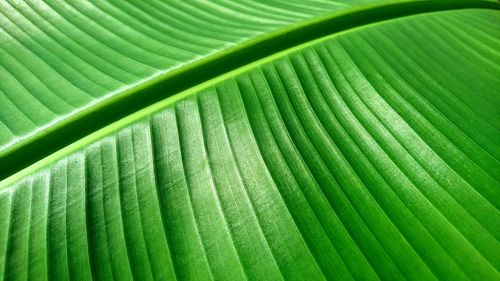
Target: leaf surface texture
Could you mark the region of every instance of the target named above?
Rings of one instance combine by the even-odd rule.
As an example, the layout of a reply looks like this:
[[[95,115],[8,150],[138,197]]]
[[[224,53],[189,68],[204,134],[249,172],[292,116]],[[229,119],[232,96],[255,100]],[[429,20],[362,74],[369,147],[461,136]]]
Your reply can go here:
[[[188,68],[197,61],[208,60],[219,53],[229,52],[242,44],[331,13],[340,13],[353,7],[379,3],[384,1],[326,1],[316,0],[307,2],[293,1],[287,4],[279,1],[171,1],[167,3],[160,1],[9,1],[0,2],[0,61],[0,102],[2,106],[0,113],[0,156],[25,145],[35,138],[41,137],[54,127],[61,126],[76,115],[92,110],[96,104],[101,104],[153,79],[179,69]]]
[[[412,16],[350,30],[287,50],[146,108],[74,144],[48,159],[0,183],[0,279],[9,280],[240,280],[496,280],[500,278],[499,147],[500,23],[498,10],[468,9]],[[126,71],[112,71],[112,63],[84,64],[108,68],[118,79],[112,83],[109,75],[97,75],[87,83],[101,83],[89,98],[85,92],[71,96],[77,106],[102,96],[105,88],[121,88],[120,78],[127,82],[177,64],[154,56],[155,44],[148,45],[152,52],[142,57],[142,62],[122,59],[135,57],[131,48],[120,49],[131,53],[116,60],[127,64]],[[35,102],[35,97],[27,94],[27,106]],[[55,79],[59,83],[70,83],[71,79]],[[62,105],[51,109],[76,108]],[[312,9],[301,13],[322,13]],[[286,15],[276,14],[277,21]]]

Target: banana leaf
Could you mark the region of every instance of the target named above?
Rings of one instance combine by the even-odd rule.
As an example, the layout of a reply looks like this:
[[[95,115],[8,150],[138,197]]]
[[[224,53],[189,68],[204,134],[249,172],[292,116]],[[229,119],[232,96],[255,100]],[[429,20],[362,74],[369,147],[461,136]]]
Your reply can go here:
[[[0,280],[500,280],[500,5],[493,1],[401,1],[193,2],[25,2],[7,1],[0,4],[0,130]]]

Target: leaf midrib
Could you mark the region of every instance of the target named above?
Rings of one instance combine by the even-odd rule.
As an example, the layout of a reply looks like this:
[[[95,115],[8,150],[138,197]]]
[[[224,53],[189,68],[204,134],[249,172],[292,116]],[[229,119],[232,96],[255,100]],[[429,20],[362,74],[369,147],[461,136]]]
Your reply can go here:
[[[168,97],[177,96],[173,101],[196,92],[190,90],[184,93],[187,90],[201,84],[205,87],[219,80],[218,77],[231,72],[232,76],[236,70],[255,63],[263,63],[264,59],[278,53],[283,54],[316,40],[345,31],[402,17],[431,12],[471,8],[500,9],[500,4],[484,0],[476,1],[463,0],[449,1],[430,0],[418,2],[396,2],[381,4],[372,4],[333,13],[317,18],[249,40],[244,43],[172,71],[152,77],[109,98],[105,98],[71,115],[38,133],[0,152],[0,188],[17,176],[12,176],[25,168],[22,174],[28,174],[41,165],[29,166],[48,156],[52,155],[45,163],[75,150],[71,148],[65,149],[55,156],[51,154],[67,146],[80,147],[76,142],[85,138],[85,144],[97,138],[87,138],[90,134]],[[105,130],[106,134],[100,133],[94,135],[105,136],[111,130]]]

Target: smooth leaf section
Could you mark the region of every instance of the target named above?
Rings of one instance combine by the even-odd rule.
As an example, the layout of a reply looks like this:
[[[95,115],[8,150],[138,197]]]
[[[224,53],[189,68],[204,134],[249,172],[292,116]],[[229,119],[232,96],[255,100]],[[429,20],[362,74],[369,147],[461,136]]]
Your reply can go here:
[[[176,280],[496,280],[500,278],[500,227],[499,164],[500,12],[469,9],[409,17],[334,35],[317,43],[283,53],[242,73],[176,99],[168,99],[106,129],[101,139],[76,143],[72,153],[58,154],[58,160],[0,183],[0,274],[3,280]]]
[[[5,178],[60,149],[109,124],[165,98],[232,70],[272,54],[326,35],[359,26],[403,16],[433,11],[476,7],[499,9],[496,1],[442,0],[424,1],[405,0],[401,1],[289,1],[285,3],[278,1],[175,1],[171,3],[134,1],[9,1],[0,2],[0,105],[0,179]]]

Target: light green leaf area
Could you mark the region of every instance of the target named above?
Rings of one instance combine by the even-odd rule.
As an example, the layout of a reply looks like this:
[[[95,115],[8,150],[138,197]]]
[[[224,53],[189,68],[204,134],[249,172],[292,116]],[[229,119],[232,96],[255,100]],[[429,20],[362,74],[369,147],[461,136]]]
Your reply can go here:
[[[500,280],[500,257],[500,101],[500,11],[484,9],[465,9],[422,14],[363,26],[300,45],[247,65],[148,107],[86,137],[0,183],[0,274],[2,280],[294,280]]]
[[[8,154],[24,149],[34,139],[42,138],[51,130],[56,130],[92,113],[102,106],[135,92],[140,85],[159,80],[194,67],[203,62],[210,61],[236,51],[243,47],[287,31],[298,25],[307,25],[348,11],[373,7],[379,4],[413,2],[409,1],[358,0],[332,1],[315,0],[309,1],[247,1],[81,1],[9,1],[0,1],[0,102],[2,106],[0,113],[0,161]]]
[[[498,8],[496,1],[444,0],[419,1],[415,0],[249,0],[227,1],[216,0],[204,1],[81,1],[41,0],[18,1],[0,1],[0,154],[0,179],[7,177],[93,132],[134,112],[194,86],[254,61],[299,44],[347,29],[392,18],[433,11],[466,8]]]

